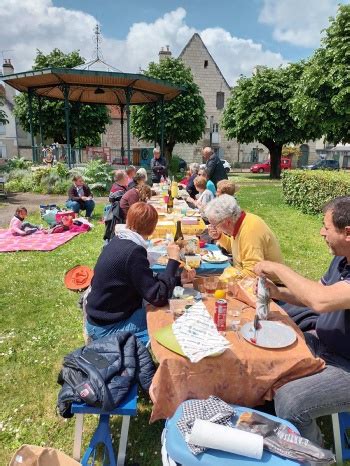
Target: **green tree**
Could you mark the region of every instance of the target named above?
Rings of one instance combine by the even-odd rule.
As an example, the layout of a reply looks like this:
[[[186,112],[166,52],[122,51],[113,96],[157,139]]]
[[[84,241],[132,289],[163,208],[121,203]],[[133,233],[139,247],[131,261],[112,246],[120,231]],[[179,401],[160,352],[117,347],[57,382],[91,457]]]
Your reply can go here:
[[[313,121],[318,133],[318,137],[325,136],[326,140],[336,143],[341,142],[350,142],[350,4],[340,5],[336,17],[330,19],[330,25],[326,30],[321,46],[314,54],[306,64],[293,100],[293,109],[299,121],[307,120]]]
[[[294,96],[295,88],[303,70],[303,62],[276,69],[266,68],[259,70],[257,74],[249,78],[241,77],[233,89],[222,119],[222,124],[229,138],[236,138],[241,143],[247,143],[258,141],[267,147],[270,153],[271,168],[270,173],[270,178],[280,178],[280,162],[283,146],[289,143],[297,144],[314,137],[313,129],[311,124],[297,123],[293,117],[291,106],[291,100]]]
[[[0,124],[2,124],[4,125],[8,123],[7,115],[5,111],[1,108],[2,107],[4,106],[4,97],[1,95],[0,94]]]
[[[180,59],[167,58],[158,63],[150,63],[145,75],[167,81],[172,84],[184,87],[187,90],[172,101],[164,104],[164,150],[167,160],[171,158],[173,149],[176,143],[196,143],[201,137],[205,129],[205,105],[198,86],[194,83],[192,74],[190,68],[187,68]],[[154,105],[146,105],[144,106],[134,107],[132,111],[131,128],[134,135],[139,138],[151,142],[156,140],[159,145],[161,144],[161,110],[159,104],[156,111]],[[157,120],[157,131],[155,131],[155,124]]]
[[[76,140],[80,128],[81,140],[88,145],[93,145],[100,139],[99,135],[105,131],[106,125],[110,122],[109,109],[104,105],[96,105],[92,106],[75,102],[70,102],[70,138],[72,146]],[[50,139],[60,143],[66,143],[66,131],[65,122],[64,101],[59,101],[49,100],[41,98],[41,115],[43,138]],[[77,51],[65,54],[58,49],[55,49],[47,55],[38,50],[33,67],[34,70],[53,67],[70,68],[83,64],[84,60]],[[19,120],[21,125],[26,131],[30,131],[30,126],[28,106],[28,94],[21,94],[15,98],[15,104],[14,113]],[[34,97],[32,102],[33,112],[33,129],[35,134],[39,134],[39,102],[37,97]]]

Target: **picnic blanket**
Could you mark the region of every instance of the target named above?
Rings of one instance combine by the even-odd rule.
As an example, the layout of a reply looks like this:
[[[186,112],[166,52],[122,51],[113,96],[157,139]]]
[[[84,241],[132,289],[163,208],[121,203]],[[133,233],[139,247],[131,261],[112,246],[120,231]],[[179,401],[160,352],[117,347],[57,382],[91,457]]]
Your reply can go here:
[[[23,236],[15,236],[7,229],[0,229],[0,252],[30,251],[49,251],[53,250],[72,239],[75,236],[82,232],[73,232],[69,231],[53,234],[46,234],[39,231],[31,235]]]

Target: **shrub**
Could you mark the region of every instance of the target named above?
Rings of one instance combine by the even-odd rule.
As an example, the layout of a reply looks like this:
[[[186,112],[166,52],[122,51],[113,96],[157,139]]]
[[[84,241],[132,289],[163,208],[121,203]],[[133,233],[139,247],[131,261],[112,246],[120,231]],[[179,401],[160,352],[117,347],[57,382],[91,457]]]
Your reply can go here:
[[[185,173],[185,169],[180,169],[180,159],[177,155],[173,155],[169,163],[168,170],[168,174],[173,177],[177,181],[183,179]]]
[[[335,197],[349,195],[350,189],[350,175],[344,171],[337,172],[333,171],[325,171],[317,170],[313,171],[305,170],[284,170],[282,174],[282,189],[285,202],[299,209],[304,213],[315,214],[321,213],[323,207],[327,202]]]
[[[32,162],[24,159],[23,157],[14,157],[16,158],[9,159],[7,163],[8,170],[22,169],[26,169],[30,167],[32,164]]]
[[[241,163],[237,161],[235,163],[234,161],[233,168],[238,168],[236,169],[241,168]]]
[[[103,194],[109,192],[111,186],[113,181],[113,168],[108,164],[100,160],[93,160],[86,165],[86,168],[83,176],[85,181],[93,192],[97,192],[97,194]]]

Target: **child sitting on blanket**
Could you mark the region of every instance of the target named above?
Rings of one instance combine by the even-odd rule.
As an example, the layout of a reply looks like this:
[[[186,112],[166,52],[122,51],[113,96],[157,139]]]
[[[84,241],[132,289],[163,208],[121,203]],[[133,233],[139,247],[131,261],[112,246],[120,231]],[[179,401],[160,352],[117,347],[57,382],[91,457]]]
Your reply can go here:
[[[16,209],[14,217],[11,219],[9,228],[13,235],[18,235],[23,236],[32,234],[41,229],[41,227],[24,221],[28,214],[26,207],[23,206]]]

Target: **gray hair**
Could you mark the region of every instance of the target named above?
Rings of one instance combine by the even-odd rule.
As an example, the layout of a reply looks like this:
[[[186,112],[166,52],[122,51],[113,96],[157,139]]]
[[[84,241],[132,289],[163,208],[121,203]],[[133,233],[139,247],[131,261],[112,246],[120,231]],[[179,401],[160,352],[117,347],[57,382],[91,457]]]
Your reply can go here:
[[[147,176],[147,172],[145,168],[142,167],[138,169],[136,173],[136,174],[140,174],[144,176],[146,179],[148,175]]]
[[[231,218],[235,221],[238,219],[241,213],[241,209],[238,204],[235,198],[227,194],[224,194],[219,197],[214,199],[208,203],[205,209],[205,216],[212,224],[216,225],[226,219]]]
[[[200,170],[200,165],[197,163],[191,163],[189,166],[189,167],[191,174],[198,174],[199,168]]]
[[[156,147],[153,149],[153,154],[158,153],[160,153],[160,149]]]
[[[122,181],[123,179],[127,177],[127,175],[125,171],[123,170],[116,170],[115,173],[114,178],[116,182]]]

